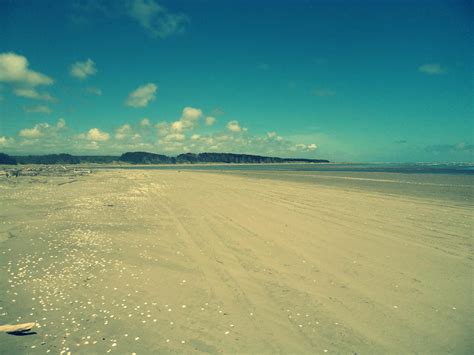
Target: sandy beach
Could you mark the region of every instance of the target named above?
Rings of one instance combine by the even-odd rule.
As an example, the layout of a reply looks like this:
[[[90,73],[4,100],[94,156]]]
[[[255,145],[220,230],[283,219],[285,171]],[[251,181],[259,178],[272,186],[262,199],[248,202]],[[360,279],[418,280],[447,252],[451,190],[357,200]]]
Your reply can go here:
[[[375,354],[388,353],[473,354],[472,231],[472,205],[444,196],[412,196],[305,181],[213,172],[141,170],[104,170],[77,177],[47,176],[0,178],[0,325],[35,322],[34,335],[16,336],[0,333],[0,354],[70,353],[97,354],[208,353],[305,353]],[[440,183],[438,195],[444,194]]]

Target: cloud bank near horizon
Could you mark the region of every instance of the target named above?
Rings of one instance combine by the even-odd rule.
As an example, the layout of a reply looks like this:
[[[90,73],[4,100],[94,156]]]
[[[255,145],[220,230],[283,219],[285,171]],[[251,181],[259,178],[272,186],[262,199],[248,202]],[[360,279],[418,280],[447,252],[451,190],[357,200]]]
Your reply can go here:
[[[0,136],[0,149],[8,153],[20,154],[68,152],[78,154],[120,154],[126,151],[144,150],[154,152],[161,152],[169,154],[179,154],[189,152],[224,152],[271,155],[293,156],[310,153],[312,158],[317,149],[317,145],[312,142],[294,142],[279,135],[274,130],[261,135],[253,135],[236,120],[228,120],[221,129],[209,131],[210,125],[215,123],[215,119],[211,116],[206,116],[201,109],[188,106],[183,108],[180,117],[173,121],[158,121],[154,124],[148,117],[120,125],[108,131],[98,127],[92,127],[81,132],[75,132],[68,127],[64,118],[59,118],[55,123],[47,122],[40,122],[32,126],[21,129],[16,136]]]

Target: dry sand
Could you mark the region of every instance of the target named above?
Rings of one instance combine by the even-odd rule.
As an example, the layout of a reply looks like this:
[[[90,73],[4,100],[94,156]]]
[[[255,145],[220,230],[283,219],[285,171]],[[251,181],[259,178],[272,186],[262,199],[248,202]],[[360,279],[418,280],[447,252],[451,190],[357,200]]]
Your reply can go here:
[[[37,321],[36,334],[25,336],[0,335],[0,353],[103,353],[132,354],[208,352],[215,353],[395,353],[473,353],[472,334],[473,305],[472,290],[472,207],[452,201],[394,196],[372,191],[356,191],[332,186],[190,171],[115,170],[98,172],[83,177],[21,177],[0,180],[0,325]]]

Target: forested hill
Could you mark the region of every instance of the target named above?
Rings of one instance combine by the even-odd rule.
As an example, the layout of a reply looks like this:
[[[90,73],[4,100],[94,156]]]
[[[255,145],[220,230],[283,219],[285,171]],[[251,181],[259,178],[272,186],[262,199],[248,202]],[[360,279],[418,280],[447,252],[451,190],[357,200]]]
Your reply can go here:
[[[328,160],[310,159],[286,158],[271,157],[255,155],[224,153],[203,153],[197,154],[189,153],[181,154],[175,157],[146,152],[128,152],[118,156],[78,156],[67,154],[32,155],[26,156],[10,156],[6,154],[0,153],[0,164],[74,164],[89,163],[104,164],[119,163],[142,164],[185,164],[208,163],[298,163],[325,163],[329,162]]]
[[[181,154],[176,157],[170,157],[163,155],[144,152],[129,152],[123,154],[119,159],[120,161],[127,162],[134,164],[153,164],[198,163],[276,163],[299,162],[307,162],[315,163],[330,162],[327,160],[301,159],[291,159],[253,155],[226,153],[203,153],[197,154],[189,153]]]

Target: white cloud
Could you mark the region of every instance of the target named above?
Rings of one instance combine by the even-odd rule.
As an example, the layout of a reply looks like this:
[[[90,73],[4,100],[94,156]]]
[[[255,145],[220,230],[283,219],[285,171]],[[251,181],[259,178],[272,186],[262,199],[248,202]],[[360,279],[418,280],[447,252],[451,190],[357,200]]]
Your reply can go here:
[[[175,14],[170,12],[164,7],[153,0],[131,0],[129,3],[129,15],[139,23],[152,37],[159,38],[165,38],[176,33],[180,33],[184,32],[186,24],[189,22],[188,16],[181,14]]]
[[[240,125],[238,121],[234,120],[227,122],[227,129],[232,132],[238,132],[247,131],[247,128],[242,128]]]
[[[50,127],[48,123],[39,123],[41,124],[37,124],[32,128],[27,128],[20,130],[19,135],[20,136],[26,138],[36,138],[40,137],[44,135],[44,131]]]
[[[219,135],[215,137],[216,141],[223,142],[229,141],[233,140],[233,137],[230,135],[220,134],[222,135]]]
[[[147,118],[145,118],[140,121],[140,126],[145,127],[149,127],[151,124],[149,119]]]
[[[279,142],[284,140],[283,137],[279,136],[276,131],[270,131],[272,132],[267,132],[267,139],[270,141],[275,141]]]
[[[223,109],[221,108],[216,108],[212,110],[211,113],[214,116],[220,116],[224,114],[225,113]]]
[[[14,139],[9,137],[4,136],[0,136],[0,147],[6,147],[14,143]]]
[[[189,121],[195,121],[202,117],[202,111],[199,109],[198,109],[191,107],[186,107],[183,109],[182,116],[182,120]]]
[[[271,131],[261,136],[257,136],[237,134],[222,131],[209,134],[194,133],[190,136],[177,133],[169,133],[157,142],[157,144],[160,150],[177,154],[188,151],[197,152],[213,151],[218,152],[228,152],[250,154],[257,154],[269,156],[280,156],[284,157],[289,155],[299,157],[311,157],[317,147],[315,143],[295,144],[293,140],[288,140],[280,136],[275,132]],[[241,132],[245,130],[241,126]]]
[[[173,122],[171,125],[171,131],[180,133],[185,130],[195,128],[199,120],[203,114],[201,110],[196,108],[190,107],[184,107],[181,117],[178,121]]]
[[[59,118],[56,125],[57,128],[60,129],[66,128],[66,122],[64,118]]]
[[[90,58],[83,62],[77,62],[71,65],[70,72],[71,75],[75,77],[80,79],[84,79],[88,77],[89,76],[96,74],[97,70],[94,61],[93,62]]]
[[[132,130],[131,126],[129,124],[125,124],[117,128],[115,138],[119,140],[126,138],[126,136],[130,134]]]
[[[25,56],[18,55],[12,52],[0,53],[0,82],[5,82],[17,84],[21,84],[30,86],[43,85],[49,85],[53,83],[53,80],[49,77],[41,73],[32,70],[28,68],[29,64]]]
[[[148,83],[148,84],[138,87],[136,90],[129,94],[128,98],[125,103],[129,106],[137,108],[138,107],[146,107],[149,103],[155,99],[155,94],[157,90],[157,86],[152,83]]]
[[[96,150],[100,148],[100,147],[97,141],[90,141],[89,143],[84,146],[84,149],[92,150]]]
[[[110,137],[109,133],[101,131],[100,129],[96,128],[91,128],[88,132],[86,136],[85,136],[88,140],[96,142],[101,141],[108,141]]]
[[[183,122],[181,121],[176,121],[171,124],[171,128],[173,131],[180,132],[183,130]]]
[[[52,137],[54,135],[60,130],[66,128],[66,122],[63,118],[59,118],[56,125],[52,126],[45,122],[37,124],[34,127],[21,129],[19,132],[19,136],[25,138],[38,138],[44,136]]]
[[[205,123],[207,126],[211,126],[216,122],[216,118],[211,116],[208,116],[207,118],[206,116]]]
[[[159,151],[171,154],[178,154],[190,151],[196,153],[208,151],[217,152],[226,152],[288,157],[314,157],[315,151],[319,152],[317,145],[311,142],[321,143],[321,139],[312,135],[307,136],[281,137],[274,131],[269,131],[261,135],[255,135],[234,133],[225,127],[217,132],[210,133],[188,130],[177,132],[171,130],[171,124],[164,122],[160,123],[155,126],[160,129],[158,137],[151,134],[154,126],[150,125],[148,129],[142,129],[139,121],[133,124],[124,124],[107,133],[98,128],[93,128],[78,134],[66,128],[66,122],[63,118],[59,118],[56,123],[41,123],[25,128],[19,132],[18,137],[14,143],[8,137],[0,138],[0,147],[4,146],[22,154],[41,153],[54,153],[60,151],[66,151],[76,154],[84,154],[88,151],[97,151],[97,154],[118,154],[128,151]],[[191,110],[183,110],[182,118],[194,120],[200,116],[198,109]],[[465,149],[466,144],[458,144],[456,148]],[[243,128],[238,124],[241,130],[243,133]]]
[[[433,63],[422,64],[418,69],[419,71],[429,75],[436,75],[443,74],[446,72],[444,68],[439,64]]]
[[[115,19],[124,16],[128,17],[139,24],[151,37],[158,38],[165,38],[174,34],[183,33],[187,24],[189,23],[189,18],[185,15],[171,12],[155,0],[119,0],[115,1],[95,0],[78,0],[73,2],[73,12],[70,17],[72,21],[79,25],[88,24],[99,18]]]
[[[103,93],[101,89],[99,88],[93,87],[89,87],[85,89],[85,91],[86,93],[98,96],[102,96]]]
[[[27,113],[43,113],[50,114],[52,111],[48,106],[44,105],[39,105],[35,106],[30,106],[24,107],[24,111]]]
[[[54,97],[47,93],[41,93],[37,92],[34,88],[17,88],[13,90],[14,94],[17,96],[39,100],[50,101],[54,101]]]
[[[155,126],[157,129],[157,131],[158,135],[162,137],[167,135],[168,133],[169,135],[170,128],[168,123],[166,122],[160,122],[155,125]]]
[[[298,150],[306,152],[310,152],[314,151],[318,148],[316,144],[312,143],[310,144],[297,144],[293,147],[296,148],[293,150]]]
[[[180,133],[173,133],[166,135],[164,138],[165,141],[176,141],[181,142],[185,140],[185,135]]]

